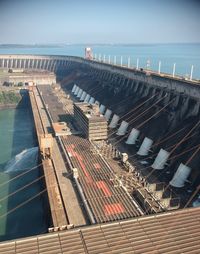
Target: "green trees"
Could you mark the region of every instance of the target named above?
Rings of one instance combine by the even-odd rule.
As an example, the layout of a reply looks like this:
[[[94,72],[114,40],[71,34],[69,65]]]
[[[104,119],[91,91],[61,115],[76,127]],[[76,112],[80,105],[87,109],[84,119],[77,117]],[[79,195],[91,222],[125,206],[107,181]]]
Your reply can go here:
[[[8,91],[1,91],[0,94],[0,104],[17,104],[21,99],[21,98],[20,94],[14,93],[16,92]]]

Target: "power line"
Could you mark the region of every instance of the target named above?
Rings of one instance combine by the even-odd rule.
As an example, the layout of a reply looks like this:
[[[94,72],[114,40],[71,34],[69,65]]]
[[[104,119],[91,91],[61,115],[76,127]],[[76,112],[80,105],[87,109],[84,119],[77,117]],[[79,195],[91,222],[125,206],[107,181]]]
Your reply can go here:
[[[45,189],[44,189],[40,192],[28,199],[12,209],[11,209],[7,212],[2,215],[0,215],[0,219],[12,213],[23,206],[31,201],[37,197],[41,195],[47,191],[46,187]]]

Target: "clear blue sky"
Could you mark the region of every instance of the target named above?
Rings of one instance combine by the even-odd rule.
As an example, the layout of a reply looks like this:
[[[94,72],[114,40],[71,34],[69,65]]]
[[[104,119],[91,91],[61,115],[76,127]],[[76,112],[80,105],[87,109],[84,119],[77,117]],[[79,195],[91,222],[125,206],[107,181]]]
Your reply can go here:
[[[0,0],[0,43],[26,43],[30,44],[39,43],[133,43],[153,43],[186,42],[200,42],[200,1],[196,0],[105,0]]]

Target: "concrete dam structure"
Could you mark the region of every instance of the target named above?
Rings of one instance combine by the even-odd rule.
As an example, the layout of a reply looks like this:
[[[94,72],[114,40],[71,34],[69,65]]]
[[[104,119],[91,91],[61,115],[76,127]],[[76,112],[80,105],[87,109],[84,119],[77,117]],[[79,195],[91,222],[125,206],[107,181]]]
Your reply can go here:
[[[55,243],[56,249],[68,253],[158,253],[183,253],[199,253],[199,207],[200,173],[199,169],[200,155],[200,80],[190,80],[166,74],[160,74],[147,70],[118,66],[79,57],[65,56],[6,55],[0,55],[0,69],[45,70],[56,74],[58,84],[35,85],[29,92],[40,146],[43,138],[50,138],[54,149],[44,156],[46,147],[41,151],[52,217],[53,225],[48,234]],[[87,118],[82,114],[81,119],[92,119],[95,113],[96,119],[100,118],[108,130],[104,139],[100,140],[93,138],[88,140],[81,131],[80,115],[76,118],[74,111],[74,105],[85,105]],[[37,241],[38,251],[46,237],[38,236],[31,239],[30,244]],[[6,254],[8,246],[18,246],[18,240],[0,245]],[[61,131],[48,131],[57,123],[61,124],[65,123],[65,128]],[[65,240],[65,236],[74,240],[74,245]],[[163,230],[168,233],[169,237],[161,238]],[[23,243],[19,250],[15,247],[15,253],[20,253]],[[89,123],[86,131],[91,132]],[[49,176],[49,172],[54,172],[53,176]],[[176,246],[172,243],[176,240]],[[52,184],[55,183],[55,190]],[[160,222],[163,227],[159,227]]]

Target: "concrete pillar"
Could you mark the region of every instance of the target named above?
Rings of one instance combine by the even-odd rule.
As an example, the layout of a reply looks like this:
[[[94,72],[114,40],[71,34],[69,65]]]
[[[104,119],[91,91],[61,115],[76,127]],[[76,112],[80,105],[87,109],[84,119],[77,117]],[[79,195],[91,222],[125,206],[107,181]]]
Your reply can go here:
[[[177,107],[179,103],[180,95],[181,94],[177,94],[175,100],[172,105],[174,106],[172,107]]]
[[[148,155],[150,149],[153,143],[153,140],[146,137],[145,138],[142,143],[137,153],[137,154],[141,156],[145,156]]]
[[[100,102],[96,100],[95,103],[95,104],[100,105]]]
[[[48,60],[47,66],[47,70],[49,70],[50,62],[50,60]]]
[[[35,68],[38,69],[38,59],[34,60],[36,61],[35,64]]]
[[[164,169],[165,165],[170,154],[166,150],[162,149],[160,149],[160,150],[152,165],[152,168],[157,169],[159,170]]]
[[[109,109],[107,109],[104,116],[105,116],[106,120],[109,121],[112,114],[112,111]]]
[[[136,81],[134,85],[134,89],[133,91],[135,94],[138,89],[139,85],[139,81]]]
[[[17,68],[17,64],[16,66],[17,61],[18,60],[14,59],[13,66],[13,68]]]
[[[105,105],[101,104],[100,106],[100,110],[99,108],[101,114],[104,114],[106,108]]]
[[[119,120],[120,119],[118,115],[114,114],[114,115],[109,125],[110,128],[116,128]]]
[[[13,61],[13,57],[11,60],[11,68],[15,68],[14,67],[13,64],[14,66]]]
[[[179,188],[184,187],[185,182],[187,179],[191,171],[191,168],[181,163],[178,168],[176,172],[173,177],[173,178],[170,182],[170,184],[171,186]]]
[[[28,59],[28,69],[30,69],[30,59]]]
[[[129,136],[126,142],[125,143],[129,145],[135,144],[140,133],[140,131],[134,128],[133,128],[130,134],[129,135]]]
[[[200,102],[198,101],[197,101],[194,106],[190,114],[190,116],[197,116],[199,112],[200,104]]]
[[[22,68],[22,60],[20,58],[19,64],[19,68]]]
[[[85,98],[84,102],[88,103],[90,99],[90,97],[91,97],[88,93]]]
[[[80,98],[80,101],[84,101],[85,98],[87,94],[84,90]]]
[[[53,60],[50,60],[50,69],[48,70],[52,71],[53,69]],[[39,67],[40,69],[42,68],[40,67]],[[41,60],[40,61],[41,63]]]
[[[4,66],[5,62],[5,61],[3,58],[2,63],[2,68],[6,67]]]
[[[121,136],[125,135],[126,132],[129,125],[129,123],[125,121],[122,121],[122,122],[116,134],[119,136]]]

